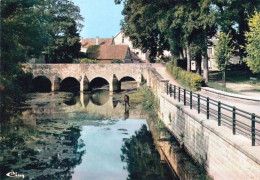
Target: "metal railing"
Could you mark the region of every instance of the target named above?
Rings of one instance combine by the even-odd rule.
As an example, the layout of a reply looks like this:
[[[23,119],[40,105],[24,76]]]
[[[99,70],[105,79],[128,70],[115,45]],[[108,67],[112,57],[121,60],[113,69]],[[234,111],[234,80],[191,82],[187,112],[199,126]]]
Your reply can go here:
[[[166,86],[166,93],[175,99],[179,102],[183,102],[184,106],[188,106],[192,109],[197,109],[198,114],[203,113],[206,115],[207,119],[211,118],[218,121],[218,127],[223,125],[228,127],[233,130],[233,135],[240,134],[244,135],[250,138],[252,142],[252,146],[255,146],[256,144],[260,144],[260,117],[254,114],[240,109],[226,104],[212,99],[177,86],[165,82]]]

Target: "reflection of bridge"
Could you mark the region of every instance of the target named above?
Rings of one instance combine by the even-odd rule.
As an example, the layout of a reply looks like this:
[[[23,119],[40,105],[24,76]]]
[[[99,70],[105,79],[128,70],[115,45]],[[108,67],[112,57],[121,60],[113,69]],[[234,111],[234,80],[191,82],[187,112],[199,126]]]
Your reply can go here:
[[[147,74],[146,70],[147,68],[147,64],[26,64],[24,66],[24,70],[32,73],[34,79],[37,81],[39,77],[45,77],[49,80],[51,88],[52,91],[56,91],[60,89],[60,85],[66,80],[71,79],[78,83],[80,87],[80,91],[87,91],[92,89],[91,82],[96,80],[103,81],[105,80],[109,85],[109,91],[118,91],[121,87],[121,83],[125,78],[129,78],[136,81],[139,86],[143,78],[146,78]]]
[[[130,109],[126,111],[123,103],[115,99],[115,96],[109,94],[108,90],[104,92],[98,95],[96,94],[88,94],[80,93],[80,96],[76,96],[69,99],[63,103],[59,100],[54,100],[57,99],[58,94],[52,93],[51,92],[50,96],[45,95],[46,99],[41,102],[45,105],[37,106],[30,106],[33,108],[23,112],[23,117],[24,123],[32,126],[36,126],[36,119],[43,117],[47,119],[57,118],[58,116],[62,116],[62,118],[70,118],[74,116],[74,112],[85,112],[92,115],[99,117],[100,116],[105,118],[116,119],[147,119],[147,114],[143,111],[139,109]],[[59,115],[56,113],[59,108],[63,110],[58,112],[66,112]],[[49,97],[53,97],[54,101],[49,101]],[[40,95],[44,96],[41,93]]]
[[[107,98],[106,99],[103,104],[99,103],[96,103],[89,95],[81,93],[80,96],[80,102],[82,106],[82,110],[83,109],[87,112],[94,115],[107,117],[108,118],[114,118],[133,119],[146,119],[147,115],[148,114],[139,109],[132,109],[125,111],[125,107],[124,104],[119,101],[115,101],[115,99],[112,95],[104,97],[101,96],[100,98],[101,100],[98,102],[102,102],[102,97],[103,98]]]

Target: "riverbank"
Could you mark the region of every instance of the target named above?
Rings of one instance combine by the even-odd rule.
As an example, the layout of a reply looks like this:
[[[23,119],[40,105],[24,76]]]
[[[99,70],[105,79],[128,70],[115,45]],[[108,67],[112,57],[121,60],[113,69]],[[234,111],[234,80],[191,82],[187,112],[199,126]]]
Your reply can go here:
[[[150,89],[146,86],[141,86],[136,93],[130,95],[131,103],[132,107],[138,104],[142,104],[143,109],[147,112],[149,116],[147,121],[150,129],[153,135],[154,143],[160,153],[162,163],[167,163],[177,176],[181,179],[201,179],[208,180],[212,179],[207,173],[203,166],[198,163],[187,153],[183,147],[168,130],[163,121],[159,119],[158,114],[159,107],[158,105],[158,101]]]

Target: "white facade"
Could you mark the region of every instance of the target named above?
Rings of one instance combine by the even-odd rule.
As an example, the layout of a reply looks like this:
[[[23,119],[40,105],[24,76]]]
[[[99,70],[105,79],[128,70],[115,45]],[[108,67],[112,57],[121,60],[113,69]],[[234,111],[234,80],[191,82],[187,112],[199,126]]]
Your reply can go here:
[[[121,32],[117,34],[113,39],[113,44],[118,45],[128,45],[131,51],[135,53],[141,60],[147,62],[148,58],[148,53],[144,53],[138,48],[134,48],[132,43],[129,37],[123,36],[125,35]]]

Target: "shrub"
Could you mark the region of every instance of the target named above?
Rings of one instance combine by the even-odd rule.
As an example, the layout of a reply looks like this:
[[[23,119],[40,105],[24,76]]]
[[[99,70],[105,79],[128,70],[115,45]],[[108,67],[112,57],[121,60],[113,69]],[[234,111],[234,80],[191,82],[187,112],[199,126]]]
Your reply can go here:
[[[203,83],[203,79],[200,75],[190,72],[186,71],[179,67],[173,65],[175,64],[171,62],[167,64],[167,71],[176,79],[181,81],[181,83],[189,87],[190,89],[195,90],[199,90],[201,87]]]
[[[74,63],[76,63],[87,64],[85,63],[94,64],[99,63],[99,61],[85,58],[83,59],[78,59],[74,60]]]
[[[123,60],[118,59],[114,59],[110,62],[113,63],[123,63]]]

